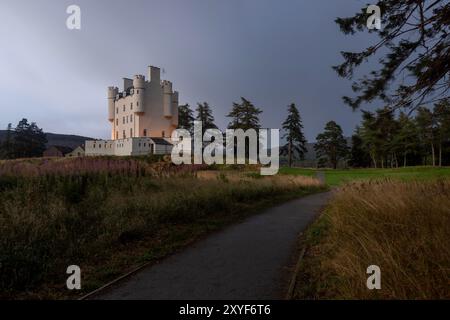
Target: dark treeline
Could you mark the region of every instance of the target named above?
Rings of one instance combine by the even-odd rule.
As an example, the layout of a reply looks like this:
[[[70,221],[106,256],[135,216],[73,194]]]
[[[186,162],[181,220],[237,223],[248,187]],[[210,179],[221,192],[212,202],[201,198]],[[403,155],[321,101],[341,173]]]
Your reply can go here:
[[[282,126],[284,133],[283,137],[287,142],[280,147],[280,154],[287,156],[290,167],[294,159],[303,159],[306,152],[306,140],[304,136],[302,121],[298,107],[293,103],[288,106],[287,114],[288,115]],[[233,102],[230,112],[226,115],[230,120],[227,129],[240,129],[244,130],[253,129],[257,131],[261,128],[259,116],[263,111],[254,105],[251,101],[241,96],[241,102]],[[217,127],[214,121],[212,110],[207,102],[197,104],[195,117],[194,112],[187,103],[179,107],[179,128],[185,129],[192,133],[194,129],[194,120],[202,122],[203,135],[207,129],[216,129]],[[247,138],[246,143],[246,156],[249,148]]]
[[[410,116],[403,112],[397,114],[391,109],[386,108],[380,109],[375,112],[363,112],[363,119],[361,125],[357,127],[352,138],[352,145],[349,164],[354,167],[373,167],[377,168],[419,165],[427,165],[438,166],[450,164],[450,105],[449,100],[442,100],[431,109],[421,106]]]
[[[432,109],[421,106],[413,114],[409,115],[404,112],[397,112],[390,108],[379,109],[374,112],[363,111],[361,124],[356,128],[349,145],[345,138],[341,127],[335,122],[331,121],[326,124],[323,132],[318,135],[314,147],[316,154],[316,166],[336,168],[340,166],[386,168],[391,167],[422,165],[430,165],[435,166],[450,165],[450,103],[448,99],[436,103]],[[42,156],[47,141],[44,132],[34,123],[28,123],[27,119],[22,119],[14,129],[10,123],[3,141],[0,145],[0,159],[9,159]],[[287,156],[287,161],[290,167],[294,160],[303,160],[307,151],[301,114],[296,105],[293,103],[288,106],[286,120],[282,123],[284,144],[280,148],[280,155]],[[259,115],[263,112],[244,97],[240,102],[232,104],[231,110],[227,116],[231,119],[228,125],[229,129],[261,129]],[[195,120],[201,121],[203,126],[203,133],[208,129],[217,129],[211,106],[206,102],[197,104],[195,112],[187,105],[179,106],[179,128],[183,128],[193,132]]]
[[[28,119],[22,119],[14,129],[11,124],[8,124],[5,137],[0,145],[0,159],[11,159],[20,158],[39,157],[43,154],[47,140],[46,136],[42,129],[37,126],[35,122],[28,123]]]

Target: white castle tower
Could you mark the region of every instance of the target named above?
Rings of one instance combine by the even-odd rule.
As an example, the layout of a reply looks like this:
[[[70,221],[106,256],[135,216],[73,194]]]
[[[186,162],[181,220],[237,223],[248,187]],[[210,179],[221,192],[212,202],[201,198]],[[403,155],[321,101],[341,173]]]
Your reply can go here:
[[[135,75],[133,79],[123,78],[123,86],[122,91],[113,86],[109,87],[107,92],[108,106],[108,119],[111,124],[111,140],[86,141],[86,155],[134,155],[152,153],[170,153],[171,147],[170,137],[172,133],[178,126],[178,92],[172,90],[172,82],[165,80],[161,81],[159,68],[152,66],[148,66],[148,81],[141,75]]]

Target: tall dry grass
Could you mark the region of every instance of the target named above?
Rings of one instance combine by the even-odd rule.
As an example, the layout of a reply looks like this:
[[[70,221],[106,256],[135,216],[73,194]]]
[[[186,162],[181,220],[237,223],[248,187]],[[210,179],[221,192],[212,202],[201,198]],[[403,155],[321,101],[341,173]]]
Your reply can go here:
[[[450,179],[435,181],[414,181],[404,182],[387,180],[375,182],[363,182],[348,184],[339,190],[328,207],[325,214],[312,232],[326,234],[317,238],[306,261],[305,267],[310,276],[299,293],[299,297],[358,299],[450,299]],[[368,290],[366,285],[367,277],[366,270],[369,265],[378,265],[381,270],[381,290]],[[311,290],[303,297],[301,290]]]
[[[247,179],[235,183],[222,178],[206,179],[197,178],[192,167],[172,169],[156,175],[141,170],[144,164],[123,160],[93,159],[84,161],[62,161],[53,167],[44,162],[22,164],[18,163],[3,164],[4,173],[0,178],[0,297],[7,298],[26,292],[32,293],[45,285],[46,289],[56,286],[64,292],[67,265],[76,264],[86,271],[99,264],[106,270],[110,265],[110,261],[120,252],[132,248],[134,243],[144,241],[162,247],[170,247],[171,243],[158,242],[158,232],[168,226],[198,224],[219,213],[223,215],[239,214],[243,216],[248,208],[264,199],[273,199],[280,195],[312,192],[323,187],[317,180],[298,177],[278,177]],[[17,168],[15,172],[5,170],[9,167]],[[178,234],[171,234],[168,238],[176,239]],[[69,169],[61,171],[64,166]]]

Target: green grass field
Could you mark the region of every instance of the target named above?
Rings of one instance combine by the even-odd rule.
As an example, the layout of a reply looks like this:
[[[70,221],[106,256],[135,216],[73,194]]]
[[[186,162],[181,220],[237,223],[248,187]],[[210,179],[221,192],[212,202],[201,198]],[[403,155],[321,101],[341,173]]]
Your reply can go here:
[[[326,182],[329,186],[337,186],[343,183],[356,180],[360,180],[384,178],[393,178],[402,180],[415,179],[415,180],[420,179],[428,180],[433,178],[446,177],[450,177],[450,167],[412,167],[388,169],[349,169],[341,170],[323,169],[293,168],[284,167],[279,170],[281,174],[295,175],[314,176],[319,171],[324,171]]]

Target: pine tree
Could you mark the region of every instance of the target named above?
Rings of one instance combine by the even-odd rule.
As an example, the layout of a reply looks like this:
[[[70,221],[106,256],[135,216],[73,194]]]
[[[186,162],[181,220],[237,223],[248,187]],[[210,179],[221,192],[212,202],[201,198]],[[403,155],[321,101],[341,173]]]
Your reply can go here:
[[[441,101],[434,106],[433,114],[436,121],[436,131],[437,141],[439,149],[439,156],[438,165],[442,167],[442,155],[443,145],[450,141],[450,99],[446,99]]]
[[[376,110],[376,122],[375,124],[379,139],[381,140],[379,145],[380,147],[381,165],[383,169],[390,161],[390,167],[398,166],[397,156],[396,151],[395,141],[394,137],[396,136],[398,129],[398,124],[395,118],[394,111],[390,108],[384,108]]]
[[[362,136],[361,135],[361,128],[357,127],[351,139],[352,141],[349,164],[353,167],[370,167],[371,160],[367,149],[365,148]]]
[[[421,141],[424,147],[429,146],[431,152],[432,160],[432,166],[435,166],[435,119],[433,114],[428,108],[424,107],[419,107],[417,110],[417,114],[415,119],[419,130]]]
[[[344,158],[348,156],[348,148],[347,143],[343,135],[342,129],[335,121],[329,121],[326,125],[323,133],[319,134],[316,139],[317,141],[314,147],[316,151],[318,158],[325,158],[329,161],[335,170],[339,161]]]
[[[450,69],[450,47],[449,43],[450,13],[450,5],[447,0],[417,0],[411,1],[401,0],[379,0],[376,4],[381,8],[381,30],[374,29],[369,31],[366,25],[370,15],[366,11],[366,7],[350,18],[337,18],[336,22],[344,34],[353,34],[357,32],[366,32],[377,33],[378,39],[371,45],[360,52],[341,52],[345,62],[334,67],[340,77],[352,79],[356,68],[371,58],[376,59],[381,55],[378,70],[374,70],[364,77],[354,82],[352,88],[356,94],[355,98],[344,97],[344,102],[356,110],[364,103],[380,98],[392,107],[416,107],[429,101],[448,97]],[[394,81],[399,78],[408,79],[408,81]]]
[[[180,105],[178,108],[178,128],[188,130],[191,134],[193,133],[194,121],[193,111],[190,107],[188,103],[184,105]]]
[[[212,110],[207,102],[202,103],[204,104],[198,102],[196,110],[197,114],[195,120],[200,121],[202,124],[202,135],[204,134],[207,129],[217,129],[217,127],[214,122],[215,121],[212,112]]]
[[[383,137],[377,127],[377,120],[374,114],[370,112],[363,111],[363,119],[360,134],[363,141],[364,148],[367,150],[370,157],[372,161],[374,169],[378,167],[378,160],[381,153],[381,147],[383,143]]]
[[[417,139],[418,141],[417,129],[415,125],[415,122],[410,119],[406,114],[402,112],[399,116],[398,120],[399,128],[398,132],[394,139],[396,147],[400,152],[403,156],[403,166],[406,167],[407,165],[407,161],[408,155],[414,153],[417,149]]]
[[[41,156],[45,149],[45,145],[47,141],[45,133],[33,122],[29,124],[27,119],[22,119],[18,124],[15,129],[14,140],[14,153],[15,157],[19,158],[30,157],[37,157]]]
[[[292,165],[292,159],[297,155],[299,159],[304,159],[304,155],[307,151],[306,146],[306,140],[302,131],[303,127],[302,120],[299,111],[294,103],[288,106],[288,115],[287,119],[283,122],[282,126],[285,131],[283,138],[286,138],[287,143],[282,147],[281,155],[288,155],[288,159],[289,167],[293,166]]]
[[[232,118],[232,119],[228,126],[229,129],[240,129],[244,130],[253,129],[257,130],[260,128],[259,115],[263,112],[259,108],[255,107],[250,101],[242,97],[241,98],[241,103],[234,103],[231,112],[226,116]]]

